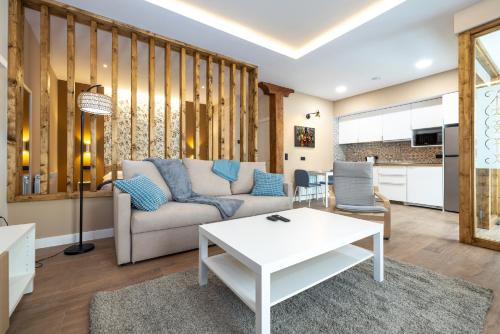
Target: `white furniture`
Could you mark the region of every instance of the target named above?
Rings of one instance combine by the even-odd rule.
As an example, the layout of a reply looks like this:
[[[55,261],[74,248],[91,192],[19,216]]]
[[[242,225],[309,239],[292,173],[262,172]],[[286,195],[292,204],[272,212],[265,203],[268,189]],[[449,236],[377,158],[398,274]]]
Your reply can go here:
[[[412,109],[411,113],[412,117],[412,130],[440,127],[443,125],[443,110],[441,98],[438,99],[436,99],[415,103],[412,104]]]
[[[452,124],[459,124],[459,92],[454,92],[452,93],[446,94],[442,96],[443,112],[443,120],[445,125]]]
[[[390,108],[387,112],[383,114],[383,141],[397,141],[410,140],[412,136],[411,121],[411,109],[406,106]]]
[[[272,306],[348,269],[374,256],[374,279],[379,282],[383,281],[384,274],[383,253],[383,225],[362,220],[308,208],[302,208],[278,212],[283,216],[290,219],[289,223],[279,221],[273,222],[266,219],[267,214],[199,226],[199,284],[204,287],[208,283],[208,268],[217,275],[248,307],[256,313],[256,331],[261,334],[270,333],[270,311]],[[351,244],[356,241],[367,237],[373,237],[374,252]],[[208,257],[208,244],[210,240],[226,251],[226,253]]]
[[[345,144],[358,143],[358,134],[359,132],[358,119],[354,118],[340,118],[339,121],[339,144]]]
[[[407,197],[406,202],[410,203],[436,207],[443,207],[443,170],[441,166],[407,166]]]
[[[22,225],[15,225],[0,227],[0,254],[7,251],[9,255],[9,316],[12,314],[24,294],[33,292],[33,282],[35,274],[35,224],[24,224]]]
[[[325,201],[324,201],[326,209],[327,208],[329,207],[329,189],[328,180],[331,175],[333,178],[333,171],[329,170],[330,171],[311,171],[307,172],[311,175],[318,176],[324,176],[324,183],[325,181],[324,189]],[[320,182],[318,179],[317,182]]]
[[[382,141],[383,131],[383,127],[382,122],[383,124],[382,114],[370,113],[368,116],[358,119],[358,142],[361,143],[374,142],[378,142]]]
[[[380,192],[389,199],[392,200],[404,202],[406,201],[406,167],[384,167],[379,169],[378,170],[378,184]]]

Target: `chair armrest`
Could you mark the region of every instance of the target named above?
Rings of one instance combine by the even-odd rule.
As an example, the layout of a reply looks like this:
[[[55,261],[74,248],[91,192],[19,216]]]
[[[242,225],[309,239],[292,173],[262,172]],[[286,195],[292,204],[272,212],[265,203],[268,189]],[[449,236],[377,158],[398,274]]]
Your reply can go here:
[[[130,194],[121,192],[117,187],[114,187],[113,195],[114,227],[114,233],[117,262],[118,265],[132,262],[131,261],[131,199]]]
[[[330,207],[334,208],[335,210],[336,206],[336,201],[335,190],[333,186],[332,187],[332,191],[328,194],[330,195],[329,198]]]
[[[388,198],[383,195],[379,192],[379,189],[376,185],[374,188],[374,195],[382,201],[385,208],[390,209],[390,202]]]

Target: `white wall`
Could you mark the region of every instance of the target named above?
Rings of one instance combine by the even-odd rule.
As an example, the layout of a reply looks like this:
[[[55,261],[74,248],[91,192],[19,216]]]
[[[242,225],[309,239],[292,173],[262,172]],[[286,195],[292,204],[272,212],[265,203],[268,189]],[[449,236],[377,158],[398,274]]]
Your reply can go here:
[[[4,66],[0,64],[0,216],[7,216],[7,205],[6,200],[7,184],[6,180],[7,168],[7,70]],[[7,49],[8,41],[7,43],[8,8],[8,0],[0,0],[0,55],[1,59],[0,63],[6,62],[7,58]]]
[[[454,19],[454,32],[457,34],[481,25],[488,22],[500,17],[500,1],[496,0],[484,0],[459,12],[455,14]]]

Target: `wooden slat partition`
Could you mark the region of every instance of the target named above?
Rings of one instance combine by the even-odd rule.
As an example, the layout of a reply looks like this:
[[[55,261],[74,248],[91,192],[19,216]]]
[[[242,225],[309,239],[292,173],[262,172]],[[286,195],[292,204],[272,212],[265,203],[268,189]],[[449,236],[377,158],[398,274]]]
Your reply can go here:
[[[248,153],[249,161],[258,161],[258,129],[259,125],[258,108],[258,69],[251,70],[250,79],[249,111],[248,142]]]
[[[247,90],[248,84],[247,69],[244,65],[240,71],[240,161],[248,161],[247,146],[248,121],[247,120]]]
[[[219,142],[219,158],[224,160],[226,156],[226,147],[225,140],[226,142],[225,119],[225,94],[224,90],[225,80],[225,64],[224,60],[220,60],[219,64],[218,81],[218,96],[219,100],[218,107],[218,130],[219,138],[218,136]]]
[[[138,64],[137,41],[137,34],[132,32],[131,39],[131,160],[137,160],[137,74]]]
[[[72,14],[68,14],[67,19],[67,179],[66,184],[68,193],[73,192],[74,188],[73,180],[74,178],[74,166],[75,154],[74,150],[75,142],[75,26],[74,17]]]
[[[229,159],[235,159],[236,153],[235,155],[236,125],[235,121],[236,117],[236,65],[233,63],[230,68],[230,98],[229,121]]]
[[[50,103],[49,82],[50,78],[49,74],[50,62],[50,15],[47,6],[41,6],[40,17],[40,189],[42,194],[48,194],[49,161],[50,111]]]
[[[209,56],[207,60],[206,71],[206,111],[208,115],[208,159],[213,159],[213,150],[214,152],[213,143],[213,138],[214,134],[213,127],[213,110],[212,106],[213,104],[212,100],[213,86],[213,76],[212,72],[213,60],[212,56]]]
[[[157,156],[156,147],[156,142],[155,111],[155,41],[152,37],[149,40],[149,92],[148,96],[149,98],[149,132],[148,130],[149,138],[149,156],[153,157]]]
[[[200,160],[200,148],[201,144],[200,129],[200,54],[196,52],[194,56],[193,67],[193,101],[195,116],[195,139],[194,143],[195,149],[195,158]]]
[[[165,73],[165,102],[164,131],[164,140],[165,158],[172,158],[171,135],[171,47],[170,43],[165,43],[165,63],[164,67]]]
[[[111,117],[112,135],[112,179],[115,180],[117,179],[118,160],[118,151],[116,143],[118,142],[118,127],[119,111],[117,106],[118,96],[118,31],[115,27],[112,30],[112,79],[111,77],[112,85],[112,106],[113,112]]]
[[[180,120],[181,124],[180,135],[180,157],[183,158],[185,157],[186,149],[186,88],[186,51],[183,47],[180,52],[180,76],[179,74],[180,82]]]
[[[91,191],[95,192],[97,187],[97,115],[91,115],[91,127],[90,131],[91,143],[91,156],[90,177],[91,181],[90,188]],[[92,21],[90,27],[90,84],[93,85],[97,84],[97,23],[94,21]]]
[[[23,112],[22,105],[22,97],[24,76],[23,71],[24,21],[24,14],[22,4],[20,0],[9,0],[8,46],[8,106],[7,110],[8,120],[7,129],[8,155],[7,196],[9,201],[14,201],[16,194],[20,193],[21,187],[22,163],[22,116]],[[18,148],[21,144],[21,149]]]

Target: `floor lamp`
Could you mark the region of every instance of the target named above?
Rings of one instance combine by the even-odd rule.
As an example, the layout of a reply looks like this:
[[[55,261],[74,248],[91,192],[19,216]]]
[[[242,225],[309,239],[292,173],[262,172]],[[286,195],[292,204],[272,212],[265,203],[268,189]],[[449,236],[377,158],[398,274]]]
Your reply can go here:
[[[112,114],[112,101],[110,97],[99,93],[92,93],[91,90],[102,86],[97,84],[89,87],[86,91],[79,94],[78,99],[78,106],[81,111],[80,138],[80,162],[79,193],[80,197],[79,224],[80,229],[79,234],[79,243],[71,246],[65,249],[64,252],[67,255],[75,255],[84,253],[93,250],[95,246],[91,243],[83,243],[83,169],[84,125],[84,119],[85,113],[96,115],[102,115],[106,116]]]

